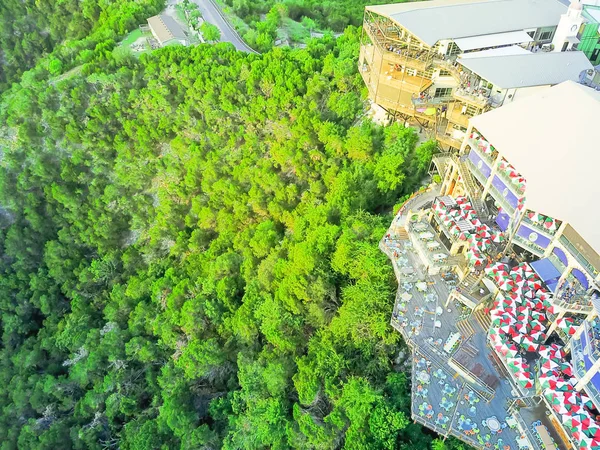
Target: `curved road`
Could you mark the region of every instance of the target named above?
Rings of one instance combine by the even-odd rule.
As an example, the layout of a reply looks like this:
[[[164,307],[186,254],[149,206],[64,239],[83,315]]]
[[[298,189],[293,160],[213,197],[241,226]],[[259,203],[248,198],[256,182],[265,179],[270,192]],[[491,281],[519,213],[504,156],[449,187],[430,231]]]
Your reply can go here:
[[[231,42],[236,48],[238,50],[250,53],[257,53],[246,44],[235,30],[225,19],[219,8],[213,0],[191,0],[197,4],[204,20],[218,27],[221,32],[221,42]]]

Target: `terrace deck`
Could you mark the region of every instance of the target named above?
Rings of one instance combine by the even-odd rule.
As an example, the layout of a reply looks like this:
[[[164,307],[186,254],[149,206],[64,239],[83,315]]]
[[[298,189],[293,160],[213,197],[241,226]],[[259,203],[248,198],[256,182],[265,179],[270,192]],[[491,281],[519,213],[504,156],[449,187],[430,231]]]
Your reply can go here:
[[[548,419],[527,414],[524,418],[515,413],[516,423],[527,429],[522,432],[505,424],[511,416],[509,408],[514,399],[522,396],[506,377],[506,373],[490,355],[494,351],[488,346],[487,332],[462,304],[455,302],[443,307],[454,286],[439,275],[428,275],[425,263],[414,249],[410,240],[410,233],[395,233],[407,221],[406,208],[400,213],[379,245],[392,262],[399,285],[390,325],[400,332],[413,351],[412,376],[412,419],[445,436],[453,435],[476,448],[520,449],[518,441],[529,440],[531,449],[541,449],[540,444],[534,438],[530,428],[535,421]],[[451,334],[460,332],[464,340],[451,356],[443,350],[443,345]],[[502,427],[499,433],[493,433],[485,424],[489,418],[496,418]],[[464,367],[473,380],[456,370],[456,365]],[[422,280],[428,285],[425,291],[417,289],[416,284]],[[412,206],[413,210],[424,200],[414,199]],[[424,193],[429,202],[436,193]],[[408,301],[402,298],[406,293],[412,296]],[[554,440],[564,449],[559,438]],[[471,427],[479,432],[467,431]]]

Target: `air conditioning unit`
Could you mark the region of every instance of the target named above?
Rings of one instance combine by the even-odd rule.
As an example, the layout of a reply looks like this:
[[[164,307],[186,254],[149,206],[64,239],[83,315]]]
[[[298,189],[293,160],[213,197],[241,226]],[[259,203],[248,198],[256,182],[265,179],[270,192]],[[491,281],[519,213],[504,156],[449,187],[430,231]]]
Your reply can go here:
[[[549,52],[553,50],[554,48],[553,44],[549,43],[545,44],[543,44],[541,48],[543,52]]]

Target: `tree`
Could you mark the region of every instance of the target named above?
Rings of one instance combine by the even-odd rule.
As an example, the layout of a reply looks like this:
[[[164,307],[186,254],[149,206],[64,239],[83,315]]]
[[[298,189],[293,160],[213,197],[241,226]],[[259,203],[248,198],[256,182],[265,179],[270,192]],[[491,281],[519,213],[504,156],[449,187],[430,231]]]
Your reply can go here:
[[[218,27],[205,21],[200,25],[200,30],[205,41],[210,42],[218,42],[221,38],[221,33]]]

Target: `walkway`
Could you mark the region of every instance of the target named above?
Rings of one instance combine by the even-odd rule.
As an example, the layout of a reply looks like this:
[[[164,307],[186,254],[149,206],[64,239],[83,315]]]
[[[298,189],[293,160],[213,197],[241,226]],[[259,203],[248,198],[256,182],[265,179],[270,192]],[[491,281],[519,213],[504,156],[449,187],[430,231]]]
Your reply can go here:
[[[204,20],[218,27],[221,33],[221,42],[229,42],[233,44],[237,50],[243,51],[249,53],[258,53],[249,47],[241,38],[237,32],[229,23],[225,18],[222,12],[217,5],[214,0],[190,0],[197,4]]]
[[[515,450],[519,448],[517,443],[520,433],[507,425],[509,404],[515,396],[510,382],[496,368],[488,357],[490,350],[487,344],[487,334],[478,321],[470,317],[470,310],[457,302],[451,304],[446,308],[444,304],[454,285],[452,281],[446,282],[438,275],[431,276],[426,274],[424,266],[406,233],[397,232],[405,225],[408,210],[416,211],[433,200],[438,193],[434,191],[428,191],[413,198],[404,206],[381,242],[380,247],[392,262],[399,285],[391,321],[392,326],[401,333],[404,339],[413,350],[412,385],[412,418],[444,436],[452,435],[476,448],[508,448]],[[471,356],[466,368],[470,370],[476,365],[481,375],[490,375],[498,380],[492,394],[485,388],[464,378],[447,364],[453,355],[458,357],[457,348]],[[453,334],[458,332],[469,337],[448,353],[443,346]],[[487,426],[488,418],[492,428],[497,425],[502,427],[499,432]],[[538,448],[536,441],[531,448]]]

